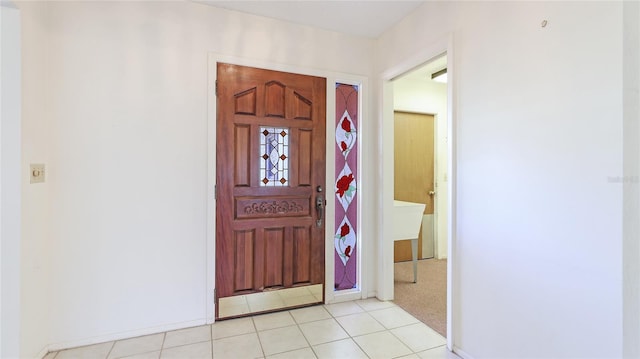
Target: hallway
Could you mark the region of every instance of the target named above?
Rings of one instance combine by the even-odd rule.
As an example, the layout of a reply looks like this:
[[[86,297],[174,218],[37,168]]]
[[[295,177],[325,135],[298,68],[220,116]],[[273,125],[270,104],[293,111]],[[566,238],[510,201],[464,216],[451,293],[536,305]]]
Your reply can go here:
[[[415,358],[450,359],[459,358],[446,350],[446,339],[391,302],[382,302],[370,297],[370,299],[311,307],[218,322],[213,324],[92,345],[49,353],[45,359],[96,358],[230,358],[236,359],[247,358]]]

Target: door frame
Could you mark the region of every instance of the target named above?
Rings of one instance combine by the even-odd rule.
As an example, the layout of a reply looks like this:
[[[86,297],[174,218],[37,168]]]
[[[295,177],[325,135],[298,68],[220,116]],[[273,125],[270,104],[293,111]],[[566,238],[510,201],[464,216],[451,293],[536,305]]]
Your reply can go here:
[[[216,174],[216,126],[217,108],[215,91],[217,76],[217,63],[221,62],[263,69],[323,77],[327,79],[326,114],[326,178],[325,189],[334,188],[335,158],[335,82],[359,85],[361,90],[360,118],[364,118],[368,113],[368,78],[360,75],[348,74],[273,62],[225,55],[209,51],[207,66],[208,70],[207,83],[207,200],[206,279],[206,299],[204,304],[206,309],[206,323],[215,322],[215,293],[216,228],[215,224],[216,212],[215,188]],[[334,293],[333,288],[335,270],[333,220],[335,216],[335,201],[327,199],[324,217],[328,219],[325,225],[325,303],[337,302],[371,297],[370,288],[375,287],[368,277],[361,275],[374,267],[369,258],[374,258],[373,245],[367,246],[357,253],[359,265],[358,276],[359,289]],[[376,223],[372,212],[364,212],[364,207],[360,206],[359,223]],[[359,137],[365,144],[372,139],[368,134],[367,124],[360,121]],[[360,161],[361,170],[358,176],[357,183],[369,169]],[[367,187],[360,187],[359,198],[367,194]],[[369,234],[361,230],[358,236],[358,243],[362,243],[361,238]],[[371,187],[368,196],[376,196]]]
[[[447,150],[448,165],[447,198],[448,205],[447,264],[447,346],[450,351],[455,347],[455,323],[459,310],[458,302],[455,297],[457,293],[456,248],[456,191],[456,147],[455,78],[455,65],[452,33],[429,45],[415,49],[416,53],[412,56],[391,64],[380,72],[379,79],[381,94],[382,112],[379,117],[379,127],[381,131],[381,142],[388,146],[380,146],[381,167],[393,168],[394,162],[393,145],[394,141],[393,120],[393,80],[416,68],[421,66],[445,54],[447,55],[447,73],[448,77],[447,96],[447,135],[448,139]],[[378,257],[380,268],[378,272],[378,298],[384,300],[390,300],[394,298],[394,266],[392,233],[393,229],[392,218],[394,194],[394,181],[393,174],[389,171],[383,171],[382,176],[380,225],[378,229],[382,235]]]

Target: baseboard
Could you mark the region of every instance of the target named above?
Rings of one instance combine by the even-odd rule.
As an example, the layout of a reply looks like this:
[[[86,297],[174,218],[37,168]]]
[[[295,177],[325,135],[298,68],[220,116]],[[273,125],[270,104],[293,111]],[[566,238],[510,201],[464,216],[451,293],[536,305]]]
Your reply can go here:
[[[40,357],[44,357],[49,352],[58,351],[66,349],[90,345],[147,335],[155,334],[180,329],[203,325],[207,324],[207,319],[201,319],[177,323],[163,325],[135,330],[121,332],[98,336],[77,340],[55,343],[49,345],[44,350],[44,354]]]
[[[464,359],[474,359],[473,357],[459,348],[455,346],[453,348],[453,352],[460,357]]]

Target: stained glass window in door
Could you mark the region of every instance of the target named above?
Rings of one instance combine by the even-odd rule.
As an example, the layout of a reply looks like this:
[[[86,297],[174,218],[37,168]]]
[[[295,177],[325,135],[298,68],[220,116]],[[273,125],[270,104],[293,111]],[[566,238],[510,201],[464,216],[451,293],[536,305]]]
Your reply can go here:
[[[289,128],[260,127],[260,174],[260,186],[288,186],[289,166]]]

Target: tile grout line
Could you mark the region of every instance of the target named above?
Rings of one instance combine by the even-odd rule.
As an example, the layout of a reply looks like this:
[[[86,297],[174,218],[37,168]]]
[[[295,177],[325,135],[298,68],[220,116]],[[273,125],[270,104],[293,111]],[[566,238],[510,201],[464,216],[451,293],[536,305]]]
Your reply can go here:
[[[252,315],[250,318],[255,331],[256,336],[257,336],[261,351],[263,355],[263,358],[266,358],[266,353],[263,346],[262,341],[260,337],[258,329],[254,319],[256,317]]]
[[[345,328],[338,322],[337,317],[333,315],[330,311],[325,308],[326,305],[322,305],[322,309],[329,314],[330,318],[324,318],[313,320],[308,321],[303,323],[299,323],[298,325],[303,324],[313,323],[325,320],[329,320],[330,319],[332,320],[347,334],[348,338],[344,338],[333,340],[327,341],[329,342],[319,343],[315,345],[317,346],[332,343],[347,339],[352,339],[351,335],[347,332]],[[314,350],[313,345],[310,345],[310,347],[316,357],[318,357],[318,353]],[[300,329],[304,337],[304,331],[303,333],[301,327]],[[305,337],[306,338],[308,343],[308,340],[305,335]],[[348,314],[346,315],[350,315],[352,314]]]
[[[310,343],[308,339],[304,334],[304,333],[300,327],[300,324],[305,324],[303,323],[299,323],[290,311],[288,311],[292,317],[296,325],[307,343],[315,358],[318,358],[318,355],[311,344]],[[319,319],[317,320],[312,320],[304,323],[310,323],[319,321],[324,319]],[[324,307],[322,304],[322,308],[330,315],[331,315]],[[317,306],[320,307],[320,305]]]
[[[290,312],[291,311],[287,311],[292,318],[296,326],[300,332],[307,343],[308,344],[308,348],[310,348],[315,357],[318,358],[318,356],[317,354],[310,343],[309,340],[304,334],[300,326],[300,323],[298,323]],[[300,348],[303,349],[305,348]]]
[[[303,308],[298,308],[286,311],[292,322],[303,336],[307,345],[307,348],[311,348],[313,355],[317,357],[318,353],[311,344],[309,339],[304,333],[301,326],[305,324],[323,321],[331,318],[348,337],[332,340],[317,344],[317,346],[338,342],[349,338],[367,357],[372,358],[355,340],[355,338],[376,333],[391,332],[392,336],[410,350],[413,354],[442,347],[444,345],[439,345],[418,351],[416,351],[391,330],[407,327],[421,323],[431,329],[429,326],[423,323],[400,307],[390,302],[391,305],[383,308],[375,307],[369,310],[361,303],[356,300],[352,302],[360,311],[343,314],[338,315],[333,313],[327,309],[327,304],[317,306],[330,316],[327,318],[317,318],[303,322],[298,322],[291,311]],[[354,335],[350,334],[338,320],[339,318],[362,314],[365,314],[381,325],[383,329],[369,333]],[[373,316],[372,313],[389,309],[397,308],[408,314],[418,321],[412,323],[408,323],[391,328],[387,328],[382,322]],[[250,317],[254,333],[258,337],[258,341],[263,357],[267,357],[262,340],[261,341],[254,314]],[[208,325],[208,338],[211,342],[210,349],[213,358],[214,347],[213,326],[216,323]],[[165,351],[169,348],[165,348],[168,331],[164,331],[159,354],[160,358]],[[117,342],[131,338],[112,341],[109,349],[106,355],[106,359],[113,353]],[[175,348],[193,344],[201,343],[204,341],[197,341],[197,342],[178,345],[171,348]],[[273,354],[274,355],[298,350],[302,350],[306,348],[300,348]],[[55,351],[51,359],[57,358],[61,351]],[[239,336],[243,334],[237,334],[229,337]],[[271,330],[279,328],[264,329]],[[148,351],[144,353],[149,353],[152,351]]]
[[[183,347],[191,345],[199,344],[204,343],[208,341],[212,342],[213,340],[211,337],[211,331],[210,333],[210,338],[207,340],[201,340],[193,342],[186,343],[178,345],[172,346],[173,347],[164,348],[164,344],[165,340],[164,339],[163,342],[163,347],[161,351],[163,351],[166,349],[170,349]],[[168,332],[165,332],[165,338],[166,340],[166,333]],[[179,329],[175,331],[182,330],[183,329]],[[186,329],[191,329],[189,328],[183,328]]]
[[[285,311],[289,314],[294,324],[276,328],[266,329],[262,331],[266,331],[284,328],[296,326],[302,335],[305,340],[307,344],[307,348],[311,349],[315,357],[318,358],[313,348],[308,339],[304,334],[304,333],[300,327],[300,324],[303,324],[315,322],[322,320],[332,319],[334,318],[327,318],[309,321],[304,323],[299,323],[291,313],[291,310]],[[306,348],[297,348],[299,349],[294,349],[272,354],[273,355],[277,355],[285,353],[293,352],[293,351],[305,349]],[[263,354],[265,354],[266,359],[266,354],[263,347]],[[262,348],[262,341],[260,341],[261,345]],[[297,309],[302,309],[301,307]]]
[[[410,346],[394,333],[392,330],[418,324],[422,324],[433,330],[427,325],[419,320],[402,308],[394,304],[393,306],[386,308],[377,309],[368,311],[364,308],[366,312],[370,315],[369,313],[375,311],[379,311],[391,308],[396,307],[402,310],[418,321],[419,322],[405,324],[392,328],[388,328],[382,323],[373,316],[371,316],[374,320],[381,324],[384,329],[397,339],[410,350],[413,354],[418,355],[418,353],[428,350],[434,349],[442,346],[442,345],[418,351],[414,351]],[[381,331],[360,335],[361,336],[383,332]],[[399,358],[405,356],[403,355],[396,357]]]
[[[399,337],[389,329],[389,332],[395,337],[410,350],[412,351],[412,353],[416,354],[423,351],[432,349],[440,346],[437,346],[432,348],[428,348],[420,351],[415,351],[406,343]],[[396,329],[406,327],[413,325],[422,323],[422,324],[427,325],[423,323],[421,322],[417,322],[419,323],[406,324],[408,325],[400,326],[392,329]]]
[[[356,304],[362,308],[372,319],[380,324],[384,329],[385,330],[376,332],[360,335],[361,336],[362,336],[375,333],[379,333],[384,331],[388,331],[388,329],[381,323],[372,315],[371,316],[370,311],[369,311],[364,308],[359,304],[356,301]],[[352,340],[368,358],[373,359],[369,355],[359,343],[354,339],[356,337],[353,337],[349,336],[353,339]]]
[[[371,359],[371,358],[367,352],[355,341],[353,336],[342,326],[338,320],[337,321],[338,316],[336,316],[328,310],[327,310],[332,317],[335,322],[343,329],[348,336],[351,341],[362,351],[366,357]],[[354,302],[359,308],[363,310],[363,312],[368,314],[367,310],[360,305],[355,301]],[[355,312],[357,313],[353,313],[340,316],[341,317],[358,314],[362,312]],[[337,340],[335,341],[330,341],[333,342],[339,341]]]
[[[388,332],[393,336],[401,343],[406,347],[413,353],[417,355],[417,352],[416,352],[406,343],[399,337],[394,333],[393,334],[392,329],[396,329],[404,327],[415,324],[417,323],[412,323],[406,325],[400,326],[390,329],[388,329]]]

